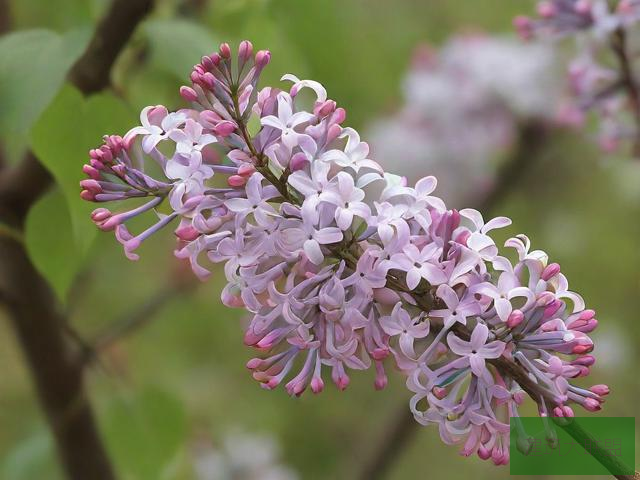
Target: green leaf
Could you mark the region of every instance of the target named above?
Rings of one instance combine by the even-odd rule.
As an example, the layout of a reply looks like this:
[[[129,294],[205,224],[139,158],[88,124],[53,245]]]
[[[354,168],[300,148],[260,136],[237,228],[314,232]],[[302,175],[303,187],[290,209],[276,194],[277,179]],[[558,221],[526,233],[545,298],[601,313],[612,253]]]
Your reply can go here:
[[[90,33],[88,29],[75,29],[63,35],[47,30],[40,29],[13,32],[0,39],[0,109],[0,130],[9,134],[26,133],[33,123],[53,99],[63,84],[67,71],[83,51],[88,41]]]
[[[55,458],[53,445],[50,433],[43,428],[38,428],[35,432],[15,445],[4,457],[0,459],[0,478],[11,480],[28,480],[36,478],[46,478],[52,480],[57,480],[62,478]]]
[[[151,49],[151,61],[159,67],[186,81],[194,64],[198,63],[203,55],[211,53],[217,48],[216,42],[209,30],[198,24],[185,20],[167,19],[165,20],[154,20],[146,23],[145,30]]]
[[[65,86],[40,118],[31,131],[31,145],[37,157],[53,175],[65,196],[70,209],[71,223],[79,255],[85,254],[96,235],[96,228],[89,219],[90,212],[97,206],[79,199],[80,190],[79,183],[84,177],[81,166],[88,160],[88,150],[99,146],[103,134],[124,133],[133,125],[134,117],[126,105],[111,93],[104,93],[85,98],[77,90],[70,86]]]
[[[69,288],[82,262],[82,258],[78,251],[74,237],[68,207],[63,194],[57,188],[41,198],[30,210],[26,219],[25,236],[26,247],[32,261],[38,270],[51,284],[59,298],[64,302]]]
[[[109,449],[119,469],[125,473],[125,477],[129,476],[138,480],[157,480],[161,478],[164,471],[174,459],[184,442],[186,435],[186,419],[183,406],[177,398],[166,392],[155,388],[148,388],[141,392],[137,392],[130,397],[126,397],[115,399],[106,412],[104,432]]]

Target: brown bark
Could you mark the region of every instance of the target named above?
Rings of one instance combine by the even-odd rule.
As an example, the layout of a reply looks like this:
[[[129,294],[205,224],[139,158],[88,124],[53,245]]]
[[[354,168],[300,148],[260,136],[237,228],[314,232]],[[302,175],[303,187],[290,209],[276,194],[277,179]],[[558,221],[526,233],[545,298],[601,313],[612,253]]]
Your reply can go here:
[[[61,463],[68,477],[73,480],[113,480],[115,475],[100,437],[85,387],[82,356],[70,345],[65,334],[67,320],[62,313],[50,287],[33,266],[18,235],[1,234],[0,239],[0,301],[4,304],[33,378],[38,397],[52,431]],[[115,0],[99,24],[87,49],[70,71],[69,80],[85,94],[91,94],[108,86],[111,67],[137,25],[152,7],[153,0]],[[19,232],[30,207],[51,184],[51,176],[30,151],[21,163],[13,168],[4,170],[0,179],[0,224]]]

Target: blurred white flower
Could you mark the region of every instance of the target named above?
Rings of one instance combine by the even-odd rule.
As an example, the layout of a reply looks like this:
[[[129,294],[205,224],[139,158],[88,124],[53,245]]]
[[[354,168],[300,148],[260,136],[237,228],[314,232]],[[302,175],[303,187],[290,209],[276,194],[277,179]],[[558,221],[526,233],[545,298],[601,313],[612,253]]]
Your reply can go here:
[[[298,478],[294,471],[279,462],[280,450],[276,440],[270,436],[246,433],[235,431],[225,436],[219,449],[209,442],[201,441],[196,445],[193,452],[194,460],[194,468],[197,480],[297,480]]]
[[[556,74],[554,53],[549,47],[538,44],[520,44],[516,39],[478,35],[467,35],[453,38],[437,52],[427,47],[421,47],[416,54],[413,64],[404,81],[405,103],[397,113],[376,122],[371,126],[370,136],[373,154],[380,164],[393,167],[412,181],[427,173],[439,177],[439,194],[456,206],[476,200],[491,187],[499,155],[505,153],[515,143],[519,123],[528,119],[552,118],[561,87]]]

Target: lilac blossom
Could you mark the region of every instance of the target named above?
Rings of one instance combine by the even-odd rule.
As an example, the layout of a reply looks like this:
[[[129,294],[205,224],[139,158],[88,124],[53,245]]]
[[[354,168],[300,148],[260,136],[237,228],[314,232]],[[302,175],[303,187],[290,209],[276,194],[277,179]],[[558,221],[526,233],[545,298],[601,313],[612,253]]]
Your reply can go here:
[[[556,68],[556,56],[551,46],[535,43],[524,44],[514,39],[483,34],[454,35],[440,47],[418,46],[403,82],[403,99],[396,112],[372,122],[368,132],[372,152],[379,163],[416,182],[428,171],[440,179],[439,193],[450,206],[462,207],[481,198],[492,188],[500,162],[517,144],[519,125],[529,122],[545,122],[553,119],[562,84]],[[402,162],[398,162],[398,151],[402,151]]]
[[[574,385],[576,378],[587,376],[594,361],[589,333],[599,324],[580,296],[570,291],[560,267],[539,250],[530,251],[529,238],[519,235],[504,244],[516,252],[517,261],[511,262],[496,245],[491,232],[511,224],[504,216],[485,221],[479,211],[450,209],[433,193],[438,181],[428,176],[411,186],[403,178],[386,172],[368,156],[368,147],[354,130],[342,126],[346,112],[328,98],[320,83],[286,74],[287,90],[257,88],[258,76],[271,57],[267,51],[256,52],[247,41],[240,44],[238,62],[232,62],[228,44],[193,67],[190,84],[179,91],[191,105],[174,118],[162,106],[144,110],[141,124],[124,137],[106,136],[102,146],[91,151],[81,195],[85,200],[99,202],[130,200],[131,208],[115,214],[103,207],[93,211],[92,220],[103,230],[114,230],[130,259],[149,236],[174,223],[178,257],[188,259],[196,275],[206,279],[209,263],[223,263],[226,280],[221,299],[226,306],[244,308],[251,316],[243,341],[258,352],[246,366],[265,390],[283,386],[290,395],[322,392],[328,377],[341,390],[347,388],[353,371],[373,369],[375,389],[387,386],[386,368],[392,363],[407,376],[407,386],[413,394],[409,407],[420,424],[436,424],[444,442],[463,445],[462,452],[501,464],[508,463],[509,425],[505,419],[516,416],[526,393],[537,403],[540,415],[573,416],[572,404],[597,411],[609,389],[601,384],[588,389]],[[155,223],[137,235],[126,229],[130,219],[156,213]],[[309,112],[298,101],[298,92],[305,87],[317,96]],[[164,173],[156,180],[144,172],[150,164]],[[247,126],[253,117],[262,128],[252,135]],[[166,199],[169,205],[164,214],[158,210]],[[150,146],[163,141],[163,149]]]

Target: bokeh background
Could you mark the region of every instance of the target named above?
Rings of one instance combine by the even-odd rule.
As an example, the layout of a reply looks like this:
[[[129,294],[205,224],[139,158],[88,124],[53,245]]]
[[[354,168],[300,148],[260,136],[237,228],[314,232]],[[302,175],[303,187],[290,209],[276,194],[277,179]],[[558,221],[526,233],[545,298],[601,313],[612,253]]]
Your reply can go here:
[[[243,312],[222,307],[218,296],[225,280],[219,269],[205,285],[194,282],[189,271],[172,259],[173,239],[169,231],[144,244],[139,263],[128,262],[112,235],[93,235],[89,218],[80,226],[67,207],[80,209],[61,187],[41,199],[28,219],[33,233],[26,240],[40,268],[51,279],[72,321],[71,329],[86,343],[99,337],[104,344],[89,373],[90,392],[109,451],[123,479],[218,479],[214,472],[253,455],[284,466],[273,471],[274,478],[353,479],[410,397],[400,374],[391,374],[388,389],[376,393],[369,373],[356,374],[345,393],[330,387],[320,395],[291,399],[283,389],[262,391],[243,366],[253,353],[242,344]],[[161,0],[120,57],[113,74],[114,92],[121,102],[113,113],[112,96],[72,109],[77,94],[61,84],[62,74],[82,50],[107,2],[100,0],[10,0],[9,7],[11,29],[42,29],[29,41],[0,38],[0,53],[16,52],[0,62],[0,135],[8,162],[18,161],[27,145],[80,169],[87,146],[99,143],[101,133],[124,133],[136,122],[138,110],[149,104],[181,105],[177,90],[201,55],[211,52],[221,40],[235,43],[244,38],[272,51],[272,62],[263,76],[263,85],[288,72],[324,83],[331,97],[348,110],[348,125],[365,132],[403,107],[403,80],[418,44],[430,43],[436,48],[463,31],[510,35],[513,15],[531,12],[532,2],[507,0],[422,1],[418,0]],[[500,236],[525,232],[560,265],[573,286],[598,313],[600,325],[593,335],[598,360],[590,383],[607,383],[613,388],[601,416],[634,416],[639,413],[638,348],[640,325],[640,163],[623,155],[604,157],[587,133],[558,130],[537,149],[532,162],[492,213],[511,216],[515,224]],[[0,478],[10,480],[61,479],[50,438],[13,333],[0,310]],[[389,478],[508,478],[508,471],[475,458],[460,458],[455,447],[443,446],[435,429],[419,428],[390,471]],[[122,322],[136,326],[114,341],[104,335]],[[404,154],[399,148],[393,169],[403,169]],[[95,131],[90,122],[97,124],[119,129],[113,132]],[[500,153],[487,168],[493,168],[510,153]],[[447,188],[465,191],[467,179]],[[56,116],[55,129],[46,126]]]

